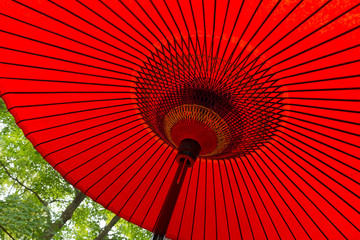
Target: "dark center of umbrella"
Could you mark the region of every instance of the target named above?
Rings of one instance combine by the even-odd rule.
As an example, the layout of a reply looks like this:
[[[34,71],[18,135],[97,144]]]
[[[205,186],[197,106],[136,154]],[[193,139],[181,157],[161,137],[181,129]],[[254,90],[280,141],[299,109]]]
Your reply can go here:
[[[182,139],[192,139],[198,142],[201,147],[200,157],[220,159],[243,155],[255,150],[271,139],[278,125],[279,119],[275,116],[281,112],[281,94],[273,84],[273,80],[269,81],[271,74],[264,78],[249,66],[238,68],[233,67],[232,62],[210,57],[189,55],[180,57],[175,55],[166,57],[148,59],[148,63],[137,72],[137,100],[140,112],[150,129],[165,142],[177,149]]]

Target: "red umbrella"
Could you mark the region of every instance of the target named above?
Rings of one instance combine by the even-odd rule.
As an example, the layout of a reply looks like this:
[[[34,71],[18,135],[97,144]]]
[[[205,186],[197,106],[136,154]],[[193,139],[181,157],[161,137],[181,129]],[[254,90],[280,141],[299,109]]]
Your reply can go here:
[[[358,0],[339,1],[268,0],[218,1],[214,0],[174,1],[164,0],[122,1],[0,0],[1,63],[0,68],[0,94],[27,137],[46,160],[72,184],[94,200],[120,216],[160,236],[176,239],[262,239],[266,238],[299,239],[360,239],[360,177],[359,172],[360,144],[360,57],[360,4]]]

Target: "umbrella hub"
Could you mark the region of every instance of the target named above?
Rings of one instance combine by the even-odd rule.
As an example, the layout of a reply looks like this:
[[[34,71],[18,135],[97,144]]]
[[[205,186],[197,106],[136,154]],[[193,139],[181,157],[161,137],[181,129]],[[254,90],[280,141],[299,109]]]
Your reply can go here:
[[[195,104],[184,104],[174,108],[165,116],[164,123],[164,128],[166,136],[170,142],[179,148],[181,141],[185,139],[191,139],[196,141],[201,147],[200,156],[212,156],[220,153],[227,147],[231,140],[231,136],[229,128],[227,124],[219,115],[209,108]]]
[[[166,58],[152,59],[133,75],[137,77],[135,99],[143,120],[148,128],[161,139],[171,146],[178,149],[181,140],[188,138],[197,141],[201,147],[200,157],[205,157],[209,159],[226,159],[232,157],[245,155],[260,148],[264,144],[272,139],[281,121],[279,117],[283,110],[283,97],[282,92],[278,90],[274,76],[270,68],[264,72],[253,68],[248,63],[240,65],[235,61],[199,54],[184,55],[177,53]],[[258,67],[267,66],[255,62]],[[153,66],[160,66],[159,70]]]

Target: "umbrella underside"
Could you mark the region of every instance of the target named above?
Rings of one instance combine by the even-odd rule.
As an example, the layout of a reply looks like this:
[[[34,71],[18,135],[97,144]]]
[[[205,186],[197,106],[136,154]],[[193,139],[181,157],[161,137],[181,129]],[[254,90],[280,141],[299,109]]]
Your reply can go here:
[[[26,136],[42,156],[73,185],[97,202],[127,220],[152,231],[177,168],[175,158],[179,142],[184,138],[194,137],[202,146],[200,156],[187,172],[166,236],[173,239],[278,239],[355,239],[360,237],[360,111],[360,4],[357,0],[341,1],[254,0],[240,1],[159,1],[84,1],[0,0],[0,95]]]

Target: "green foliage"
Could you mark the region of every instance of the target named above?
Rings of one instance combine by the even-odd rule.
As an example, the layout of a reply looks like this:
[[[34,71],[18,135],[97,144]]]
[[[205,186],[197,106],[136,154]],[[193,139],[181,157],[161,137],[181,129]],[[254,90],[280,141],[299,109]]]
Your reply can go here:
[[[42,233],[53,221],[59,217],[69,203],[73,200],[75,193],[75,189],[62,178],[59,173],[54,170],[50,166],[33,147],[31,143],[25,138],[21,130],[16,124],[13,118],[7,111],[5,105],[1,99],[0,100],[0,208],[0,239],[9,239],[1,227],[5,228],[15,239],[39,239]],[[74,239],[78,240],[93,239],[100,233],[103,226],[111,220],[114,214],[105,209],[101,206],[90,199],[86,198],[75,211],[73,216],[55,236],[53,239],[59,240],[66,239]],[[150,239],[151,233],[121,219],[111,230],[107,239]]]
[[[7,231],[11,231],[13,237],[17,239],[31,239],[35,238],[40,235],[43,230],[48,226],[46,219],[47,211],[45,207],[35,203],[30,199],[22,198],[17,195],[8,195],[5,199],[0,201],[0,225],[6,227]]]

